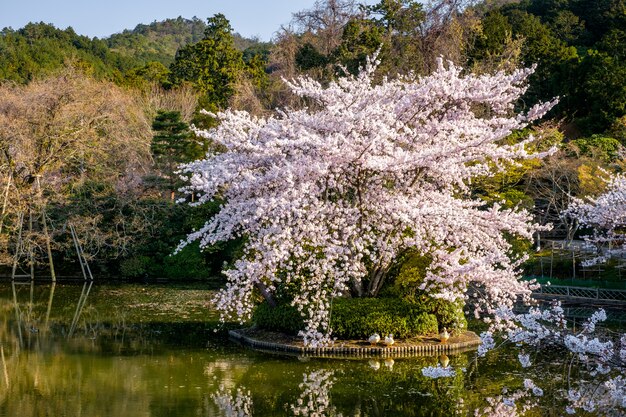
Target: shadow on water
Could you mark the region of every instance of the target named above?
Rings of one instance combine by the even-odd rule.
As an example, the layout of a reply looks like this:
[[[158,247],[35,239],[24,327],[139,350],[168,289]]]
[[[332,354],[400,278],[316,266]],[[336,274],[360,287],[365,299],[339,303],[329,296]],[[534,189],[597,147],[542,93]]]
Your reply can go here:
[[[473,353],[446,356],[403,359],[337,360],[268,355],[250,351],[228,341],[223,332],[215,332],[219,321],[209,302],[214,289],[204,284],[155,285],[43,284],[0,283],[0,416],[283,416],[431,416],[474,415],[474,409],[484,406],[484,397],[501,393],[502,386],[519,387],[522,383],[521,370],[513,352],[499,351],[477,362]],[[423,377],[421,368],[438,364],[451,364],[458,371],[454,377],[433,380]],[[545,405],[537,415],[562,415]],[[559,374],[559,361],[555,360],[554,369],[543,369],[544,374]]]

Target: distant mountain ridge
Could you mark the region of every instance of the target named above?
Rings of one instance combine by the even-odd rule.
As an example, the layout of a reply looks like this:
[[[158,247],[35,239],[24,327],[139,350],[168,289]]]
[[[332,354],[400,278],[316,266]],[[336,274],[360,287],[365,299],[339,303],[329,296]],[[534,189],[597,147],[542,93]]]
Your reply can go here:
[[[134,29],[115,34],[105,39],[110,49],[124,56],[131,57],[144,64],[151,61],[159,62],[167,66],[173,61],[176,51],[180,48],[188,44],[197,42],[202,39],[206,24],[203,20],[196,17],[189,19],[180,17],[161,21],[156,21],[149,24],[138,24]]]
[[[17,30],[6,28],[0,31],[0,80],[8,80],[20,83],[26,83],[36,77],[51,73],[63,66],[68,61],[78,62],[87,66],[96,77],[109,79],[117,83],[124,84],[130,71],[142,67],[151,62],[157,62],[167,67],[173,60],[178,49],[190,43],[195,43],[202,39],[207,26],[204,20],[196,17],[189,19],[178,17],[148,24],[139,24],[133,29],[114,34],[107,38],[100,39],[79,35],[72,28],[60,29],[51,24],[41,23],[30,23]],[[234,33],[236,47],[243,51],[248,48],[266,44],[256,39],[249,39]]]

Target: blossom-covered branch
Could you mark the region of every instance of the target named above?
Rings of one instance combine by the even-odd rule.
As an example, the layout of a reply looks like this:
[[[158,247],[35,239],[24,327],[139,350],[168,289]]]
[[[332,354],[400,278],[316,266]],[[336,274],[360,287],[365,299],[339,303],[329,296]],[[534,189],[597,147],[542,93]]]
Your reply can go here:
[[[607,190],[597,198],[586,201],[579,199],[574,199],[573,204],[563,213],[576,219],[582,225],[593,229],[593,234],[583,238],[597,250],[598,256],[587,261],[587,265],[603,262],[612,257],[626,258],[626,175],[618,174],[610,178],[607,185]]]
[[[298,110],[286,109],[267,119],[231,109],[216,115],[220,121],[218,128],[197,133],[225,146],[226,151],[183,166],[182,173],[190,178],[185,191],[197,197],[196,205],[219,197],[226,201],[216,215],[180,245],[199,240],[202,247],[238,237],[246,237],[244,255],[226,272],[228,282],[216,301],[223,314],[246,318],[254,307],[253,289],[260,288],[267,295],[279,288],[290,288],[291,302],[302,312],[306,327],[301,333],[306,344],[317,345],[330,342],[329,316],[332,297],[350,292],[356,296],[376,296],[393,262],[403,251],[412,250],[432,258],[422,289],[451,300],[463,298],[470,283],[476,283],[488,300],[477,311],[490,311],[493,304],[510,305],[518,295],[529,295],[528,283],[519,282],[516,270],[520,260],[511,260],[507,235],[528,238],[541,227],[531,223],[528,212],[489,207],[468,197],[468,184],[474,176],[491,174],[521,158],[538,157],[525,152],[526,141],[512,146],[501,143],[503,138],[545,114],[555,103],[541,103],[524,114],[513,115],[513,105],[525,91],[525,82],[533,69],[490,75],[463,75],[461,68],[442,62],[430,77],[374,81],[376,61],[371,59],[359,75],[342,78],[325,86],[305,76],[288,83],[294,93],[305,98],[311,107]]]
[[[501,332],[504,342],[518,345],[522,351],[517,355],[522,368],[528,368],[533,365],[528,351],[540,349],[565,352],[567,374],[563,376],[568,385],[568,391],[551,394],[555,396],[560,395],[567,405],[565,411],[569,414],[574,414],[579,410],[590,412],[597,412],[602,415],[622,415],[626,410],[626,334],[616,337],[600,332],[598,325],[607,319],[606,311],[599,309],[576,331],[568,327],[562,307],[557,303],[550,308],[543,309],[533,307],[525,314],[515,314],[508,308],[499,309],[491,329],[481,334],[483,344],[479,350],[479,355],[484,355],[496,346],[496,334]],[[524,384],[526,391],[531,391],[536,396],[543,395],[543,389],[528,379]],[[513,410],[518,406],[510,397],[505,403],[489,410],[504,410],[507,405]],[[502,415],[496,412],[488,415]],[[525,403],[524,407],[531,406]]]

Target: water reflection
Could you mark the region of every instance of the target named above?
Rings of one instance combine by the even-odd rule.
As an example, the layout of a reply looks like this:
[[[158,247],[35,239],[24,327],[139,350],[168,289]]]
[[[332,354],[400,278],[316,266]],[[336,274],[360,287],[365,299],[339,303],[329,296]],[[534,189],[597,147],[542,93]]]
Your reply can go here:
[[[214,315],[203,306],[207,290],[170,287],[79,285],[17,285],[6,283],[0,286],[0,416],[200,416],[215,417],[238,416],[331,416],[354,417],[399,416],[474,416],[477,412],[484,416],[515,415],[506,401],[524,384],[515,352],[499,351],[478,362],[472,353],[408,359],[374,358],[363,360],[339,360],[275,356],[250,352],[213,332]],[[531,396],[527,398],[539,402],[529,415],[562,415],[564,410],[550,408],[550,399]],[[427,367],[451,367],[457,371],[454,376],[433,380],[422,376],[421,369]],[[552,367],[533,377],[539,382],[548,375],[558,378],[560,363],[557,353]],[[554,390],[562,389],[566,381],[555,381]],[[501,393],[504,383],[511,388],[511,395]],[[197,307],[198,315],[193,316],[188,312]]]
[[[233,395],[227,392],[224,386],[220,386],[218,392],[212,396],[212,398],[218,408],[223,414],[224,417],[247,417],[252,415],[252,397],[250,391],[244,391],[239,387]]]

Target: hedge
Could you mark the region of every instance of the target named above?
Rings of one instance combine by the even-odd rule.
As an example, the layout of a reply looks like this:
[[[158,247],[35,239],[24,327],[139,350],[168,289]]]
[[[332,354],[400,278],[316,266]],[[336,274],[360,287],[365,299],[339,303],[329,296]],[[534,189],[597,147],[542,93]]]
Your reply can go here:
[[[452,328],[459,327],[465,327],[466,323],[461,311],[456,305],[440,300],[430,300],[424,303],[411,302],[396,298],[338,298],[333,301],[330,326],[333,330],[333,336],[346,339],[363,339],[374,333],[384,336],[391,333],[395,337],[400,339],[414,336],[439,333],[439,326]],[[255,309],[253,320],[260,328],[296,335],[304,326],[302,318],[296,308],[285,304],[272,308],[264,302]]]

